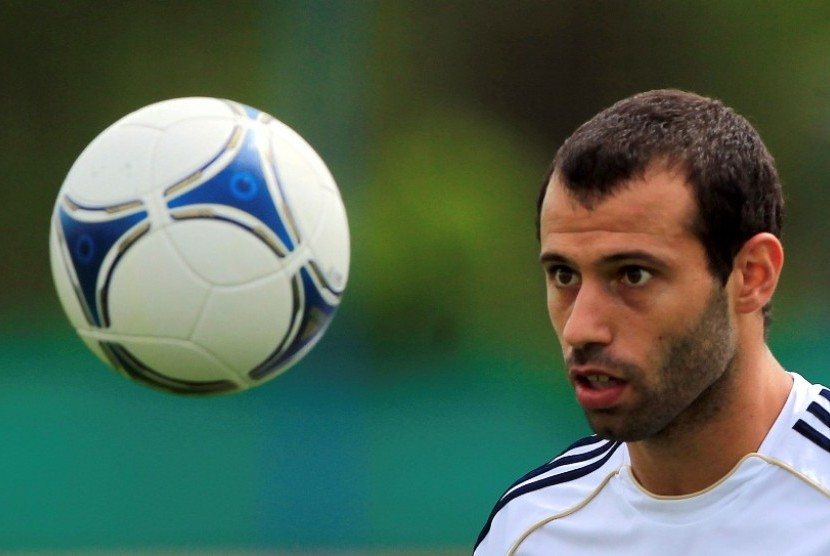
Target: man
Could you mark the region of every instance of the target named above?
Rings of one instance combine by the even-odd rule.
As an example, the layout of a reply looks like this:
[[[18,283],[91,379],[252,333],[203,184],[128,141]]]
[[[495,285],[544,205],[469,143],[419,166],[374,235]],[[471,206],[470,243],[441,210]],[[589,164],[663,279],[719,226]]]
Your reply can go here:
[[[781,235],[783,200],[774,162],[751,124],[718,101],[675,90],[646,92],[618,102],[580,127],[558,151],[539,197],[538,226],[550,318],[564,353],[568,378],[595,434],[574,444],[557,458],[519,479],[499,500],[479,536],[475,555],[533,554],[538,555],[609,554],[622,555],[713,554],[830,555],[830,391],[782,368],[766,345],[769,305],[784,263]]]

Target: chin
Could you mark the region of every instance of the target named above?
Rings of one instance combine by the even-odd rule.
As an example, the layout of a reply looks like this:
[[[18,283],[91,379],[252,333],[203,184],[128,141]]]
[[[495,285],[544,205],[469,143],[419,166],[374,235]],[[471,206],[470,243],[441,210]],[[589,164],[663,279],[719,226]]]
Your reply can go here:
[[[609,422],[612,420],[601,418],[604,416],[589,415],[588,420],[589,426],[595,434],[607,440],[621,442],[636,442],[659,436],[666,427],[649,423],[640,423],[620,422],[624,419],[615,419],[619,422]]]

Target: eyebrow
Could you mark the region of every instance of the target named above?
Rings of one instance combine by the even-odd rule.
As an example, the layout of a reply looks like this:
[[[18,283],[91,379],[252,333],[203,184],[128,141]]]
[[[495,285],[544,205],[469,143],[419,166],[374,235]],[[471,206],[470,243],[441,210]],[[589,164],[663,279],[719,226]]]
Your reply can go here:
[[[605,265],[618,263],[627,261],[636,262],[644,262],[652,266],[659,267],[665,267],[666,263],[662,260],[648,252],[640,250],[629,250],[615,253],[602,257],[596,262],[600,265]],[[576,266],[573,261],[564,256],[554,252],[546,252],[541,254],[540,259],[540,263],[545,264],[556,263],[571,266]]]
[[[545,252],[540,255],[540,263],[544,264],[547,263],[557,263],[571,265],[572,267],[573,263],[569,259],[556,253],[549,252]]]

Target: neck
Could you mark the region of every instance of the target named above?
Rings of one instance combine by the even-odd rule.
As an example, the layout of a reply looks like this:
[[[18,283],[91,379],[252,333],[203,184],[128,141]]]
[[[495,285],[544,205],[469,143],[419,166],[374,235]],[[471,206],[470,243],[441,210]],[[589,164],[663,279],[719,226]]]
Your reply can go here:
[[[643,487],[654,494],[667,496],[686,495],[706,489],[727,475],[744,456],[757,451],[784,406],[792,385],[792,381],[764,344],[752,360],[741,358],[733,363],[718,382],[710,387],[701,403],[712,404],[704,412],[705,420],[680,417],[668,428],[654,437],[628,444],[633,474]]]

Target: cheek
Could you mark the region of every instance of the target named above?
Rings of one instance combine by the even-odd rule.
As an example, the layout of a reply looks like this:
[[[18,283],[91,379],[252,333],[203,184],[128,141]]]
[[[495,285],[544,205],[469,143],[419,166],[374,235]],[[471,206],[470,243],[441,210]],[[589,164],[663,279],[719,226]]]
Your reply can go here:
[[[625,329],[628,336],[628,345],[636,356],[640,359],[639,364],[652,368],[658,368],[664,365],[670,356],[670,352],[677,347],[678,341],[695,334],[694,330],[701,318],[701,314],[705,309],[699,309],[693,304],[682,305],[671,311],[667,310],[661,313],[655,313],[650,318],[641,320],[637,323],[633,322]]]
[[[556,334],[561,337],[561,333],[567,320],[568,310],[568,306],[563,301],[561,292],[555,290],[551,291],[552,288],[548,288],[547,297],[547,310],[549,319]]]

